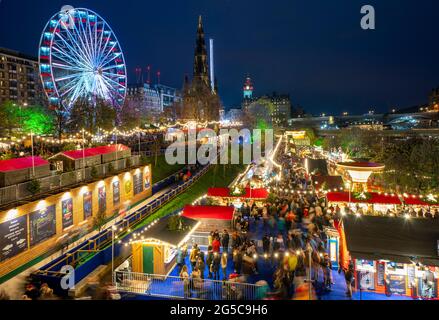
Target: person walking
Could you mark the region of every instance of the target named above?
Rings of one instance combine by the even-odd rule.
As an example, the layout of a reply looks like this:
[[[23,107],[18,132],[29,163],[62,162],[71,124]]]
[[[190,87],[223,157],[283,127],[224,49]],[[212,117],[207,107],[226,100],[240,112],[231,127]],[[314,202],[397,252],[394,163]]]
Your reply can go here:
[[[213,275],[212,270],[213,270],[213,266],[214,254],[212,248],[212,246],[209,246],[208,249],[208,251],[206,259],[206,265],[208,269],[208,278],[211,279],[212,279]]]
[[[220,280],[220,273],[219,275],[221,261],[221,257],[219,253],[214,252],[213,268],[212,268],[214,280]]]
[[[204,280],[205,266],[204,256],[204,252],[201,251],[198,256],[197,260],[196,267],[200,272],[200,277],[203,281]]]
[[[199,252],[198,245],[196,244],[195,243],[190,253],[190,261],[192,268],[193,271],[196,265],[197,259]]]
[[[224,253],[228,254],[228,250],[230,237],[228,232],[225,228],[221,238],[221,244],[223,249],[223,253]]]
[[[347,288],[346,294],[351,300],[352,296],[352,285],[354,281],[354,267],[352,263],[350,263],[347,271],[345,271],[345,280]]]
[[[220,253],[220,249],[221,245],[219,239],[219,237],[215,237],[212,243],[212,249],[214,253],[218,253],[218,254]]]
[[[180,278],[183,282],[184,290],[184,296],[185,298],[189,298],[191,297],[190,280],[190,279],[187,266],[185,265],[184,265],[180,273]]]
[[[228,254],[225,252],[224,252],[221,257],[221,266],[223,273],[223,280],[226,280],[227,278],[227,270],[228,258]]]

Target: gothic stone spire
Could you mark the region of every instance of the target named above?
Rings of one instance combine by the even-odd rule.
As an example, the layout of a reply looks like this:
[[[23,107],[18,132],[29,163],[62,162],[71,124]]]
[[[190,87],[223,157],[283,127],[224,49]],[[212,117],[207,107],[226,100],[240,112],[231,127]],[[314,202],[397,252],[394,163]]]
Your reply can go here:
[[[210,88],[207,58],[207,53],[204,34],[202,18],[200,14],[198,22],[197,34],[195,51],[194,62],[194,73],[193,77],[195,82],[204,83]]]

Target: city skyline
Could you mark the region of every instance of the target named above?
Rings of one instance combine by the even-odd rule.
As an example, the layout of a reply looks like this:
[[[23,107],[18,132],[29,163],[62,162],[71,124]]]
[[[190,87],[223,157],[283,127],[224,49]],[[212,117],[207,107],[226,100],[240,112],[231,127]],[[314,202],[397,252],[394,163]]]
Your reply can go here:
[[[196,31],[194,22],[201,13],[205,22],[206,38],[215,38],[216,71],[220,96],[225,107],[234,107],[240,104],[242,96],[242,85],[247,74],[251,75],[255,89],[255,96],[273,92],[290,93],[293,105],[300,105],[311,113],[339,114],[344,111],[357,114],[373,109],[377,112],[386,112],[394,108],[404,108],[426,103],[430,90],[439,84],[438,69],[434,62],[434,54],[437,44],[432,41],[434,33],[434,14],[439,5],[430,0],[419,4],[416,12],[409,10],[410,1],[389,1],[385,4],[369,1],[375,7],[377,16],[377,30],[364,31],[360,27],[362,1],[351,1],[343,7],[323,3],[314,10],[307,4],[297,2],[277,1],[268,8],[263,7],[261,1],[240,1],[236,3],[225,1],[207,4],[196,0],[183,3],[172,2],[173,10],[166,10],[163,4],[150,4],[128,1],[121,13],[116,2],[80,1],[69,1],[75,7],[89,7],[99,12],[110,23],[117,34],[126,58],[130,83],[135,82],[135,67],[151,65],[153,71],[161,70],[161,82],[178,88],[182,87],[185,74],[192,75],[193,38]],[[31,1],[14,2],[6,0],[0,3],[0,15],[18,19],[1,19],[0,25],[3,29],[12,28],[16,31],[1,33],[0,46],[36,56],[40,34],[47,20],[67,2],[57,1],[35,7],[31,12],[17,13]]]

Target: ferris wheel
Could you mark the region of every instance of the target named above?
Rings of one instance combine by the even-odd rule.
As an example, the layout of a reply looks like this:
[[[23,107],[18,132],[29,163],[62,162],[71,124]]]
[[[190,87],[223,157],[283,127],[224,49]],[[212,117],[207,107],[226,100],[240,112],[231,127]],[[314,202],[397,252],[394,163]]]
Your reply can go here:
[[[107,22],[96,13],[88,9],[65,6],[48,21],[41,36],[39,52],[40,75],[44,89],[52,109],[68,111],[79,98],[94,102],[98,99],[104,100],[117,109],[121,107],[125,101],[127,85],[127,78],[125,60],[119,43],[116,36]]]

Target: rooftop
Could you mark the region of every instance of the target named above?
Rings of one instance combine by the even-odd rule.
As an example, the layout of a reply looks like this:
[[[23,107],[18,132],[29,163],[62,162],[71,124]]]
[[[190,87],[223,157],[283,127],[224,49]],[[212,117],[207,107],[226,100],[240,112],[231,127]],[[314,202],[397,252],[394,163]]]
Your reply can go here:
[[[34,166],[37,167],[45,165],[49,165],[49,162],[37,156],[32,157],[30,156],[31,157],[26,157],[10,159],[6,160],[0,160],[0,172],[9,172],[26,169],[31,168]]]
[[[130,150],[130,148],[126,146],[121,144],[116,145],[102,146],[91,148],[67,151],[62,152],[57,155],[63,155],[69,158],[74,160],[83,158],[84,157],[89,157],[118,152],[127,151],[125,150]]]

